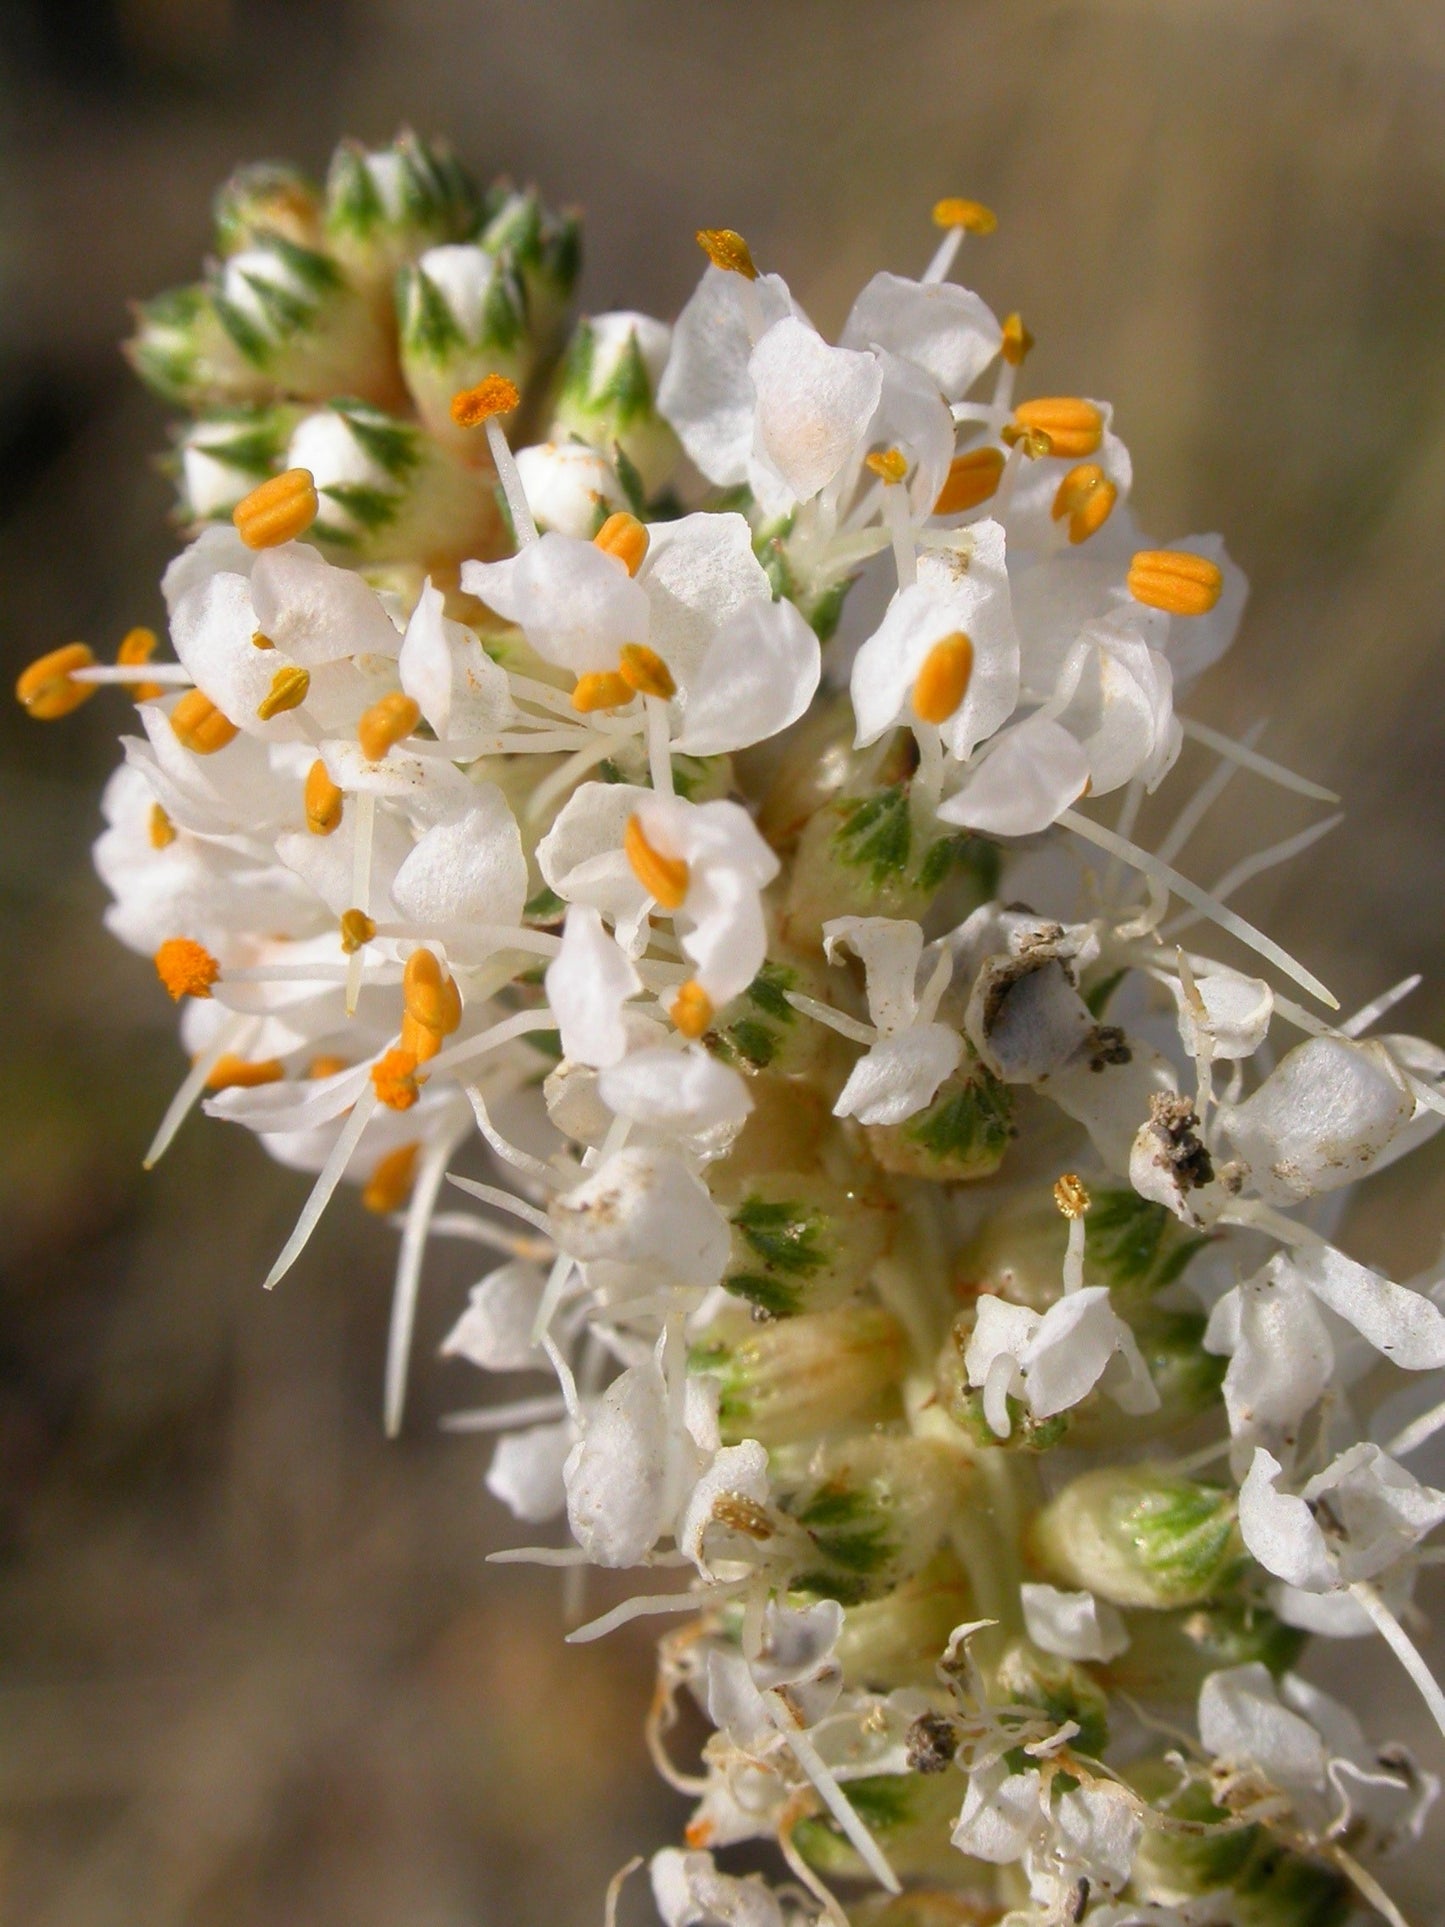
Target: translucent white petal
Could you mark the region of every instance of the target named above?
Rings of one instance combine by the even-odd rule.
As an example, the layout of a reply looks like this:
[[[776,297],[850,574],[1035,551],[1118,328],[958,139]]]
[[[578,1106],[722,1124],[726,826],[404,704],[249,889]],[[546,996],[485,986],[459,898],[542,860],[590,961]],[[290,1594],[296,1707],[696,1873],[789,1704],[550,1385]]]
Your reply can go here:
[[[834,1115],[855,1117],[864,1125],[895,1125],[927,1107],[943,1082],[956,1069],[964,1051],[958,1033],[943,1024],[927,1024],[881,1038],[855,1064],[834,1106]]]
[[[439,1347],[443,1356],[458,1356],[490,1372],[545,1368],[546,1360],[532,1338],[536,1315],[545,1285],[545,1274],[537,1265],[516,1259],[498,1268],[472,1287],[467,1308]]]
[[[593,1562],[610,1568],[634,1565],[651,1549],[664,1528],[668,1463],[668,1401],[666,1384],[655,1362],[628,1368],[615,1379],[589,1414],[584,1433],[568,1457],[564,1472],[569,1523],[575,1539]]]
[[[1073,1660],[1104,1662],[1120,1655],[1129,1645],[1129,1636],[1117,1608],[1087,1592],[1067,1592],[1046,1584],[1025,1583],[1021,1587],[1023,1615],[1030,1639],[1043,1650]]]
[[[1262,1662],[1251,1663],[1211,1673],[1201,1688],[1198,1711],[1201,1740],[1209,1753],[1222,1765],[1255,1768],[1270,1782],[1287,1792],[1320,1791],[1325,1787],[1326,1753],[1322,1739],[1310,1723],[1281,1704],[1274,1680]]]
[[[1322,1036],[1310,1038],[1291,1050],[1251,1096],[1238,1105],[1221,1107],[1221,1124],[1250,1169],[1253,1187],[1267,1203],[1290,1204],[1350,1182],[1364,1173],[1413,1115],[1414,1101],[1398,1068],[1380,1043]]]
[[[750,600],[723,624],[702,657],[687,688],[682,730],[675,740],[675,749],[695,755],[708,756],[732,752],[769,739],[801,717],[812,701],[821,676],[821,650],[815,633],[790,601]]]
[[[486,655],[473,632],[444,616],[444,597],[427,578],[401,644],[398,671],[403,691],[414,699],[440,739],[463,737],[499,728],[514,715],[506,673]]]
[[[567,1503],[562,1471],[576,1440],[576,1429],[569,1419],[502,1436],[498,1441],[486,1478],[487,1488],[521,1520],[539,1524],[561,1515]]]
[[[746,481],[754,431],[754,390],[748,366],[753,347],[750,320],[763,329],[794,310],[790,294],[779,276],[762,276],[747,287],[739,276],[710,266],[675,323],[668,362],[657,391],[659,412],[674,427],[688,455],[709,481],[725,487]]]
[[[857,296],[840,339],[841,347],[857,349],[881,347],[920,366],[951,401],[960,399],[998,354],[1002,336],[997,320],[978,295],[952,282],[924,283],[882,271],[872,277]]]
[[[739,1128],[753,1108],[745,1083],[736,1071],[714,1058],[698,1044],[682,1052],[662,1047],[639,1050],[610,1061],[599,1081],[599,1095],[612,1112],[662,1132],[691,1134],[723,1127]]]
[[[585,903],[569,907],[560,950],[547,969],[545,982],[549,1005],[558,1021],[565,1058],[594,1067],[615,1063],[626,1052],[629,1038],[622,1005],[642,989],[642,982],[628,956],[605,930],[596,909]]]
[[[474,806],[463,817],[428,828],[395,875],[392,893],[403,914],[425,928],[472,923],[519,925],[527,891],[526,863],[516,822],[501,790],[494,784],[473,785]]]
[[[1021,836],[1034,834],[1048,827],[1081,796],[1089,777],[1088,760],[1075,738],[1059,725],[1041,714],[999,735],[985,760],[966,775],[959,787],[938,809],[939,819],[994,835]]]
[[[711,1286],[721,1278],[730,1251],[729,1225],[703,1186],[674,1153],[632,1145],[611,1158],[574,1189],[555,1200],[550,1211],[560,1246],[582,1261],[603,1259],[645,1265],[683,1285]]]
[[[647,643],[650,614],[648,598],[621,561],[586,542],[553,531],[526,546],[515,556],[496,563],[467,562],[461,570],[462,587],[507,619],[518,624],[539,656],[578,674],[616,669],[620,647],[627,642]]]
[[[1263,1447],[1256,1447],[1250,1468],[1240,1488],[1238,1516],[1240,1531],[1246,1547],[1266,1570],[1291,1585],[1312,1592],[1331,1591],[1340,1584],[1339,1568],[1305,1499],[1276,1491],[1276,1482],[1284,1471],[1279,1461]]]
[[[329,564],[308,544],[291,542],[260,552],[251,570],[251,594],[258,626],[280,650],[308,668],[349,656],[370,655],[395,659],[401,638],[378,596],[355,570]]]
[[[768,578],[752,549],[752,533],[744,516],[733,512],[693,514],[649,525],[649,545],[636,579],[650,606],[650,630],[643,639],[663,658],[679,682],[689,685],[718,630],[750,605],[771,605],[772,593]]]
[[[787,315],[766,332],[753,350],[747,367],[756,395],[755,450],[782,479],[797,502],[811,501],[838,473],[862,437],[878,405],[884,380],[874,355],[829,347],[808,323]]]

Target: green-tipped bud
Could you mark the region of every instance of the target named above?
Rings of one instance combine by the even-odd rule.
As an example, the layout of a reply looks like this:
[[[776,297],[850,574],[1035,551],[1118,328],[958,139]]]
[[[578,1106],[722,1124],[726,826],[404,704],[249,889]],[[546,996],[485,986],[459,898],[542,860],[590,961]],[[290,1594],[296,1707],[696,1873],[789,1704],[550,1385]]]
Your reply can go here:
[[[237,503],[256,486],[285,467],[288,446],[303,412],[296,405],[229,410],[211,414],[185,425],[177,436],[176,461],[181,517],[190,524],[228,520]]]
[[[900,1124],[867,1126],[866,1133],[871,1153],[884,1171],[941,1182],[973,1181],[991,1176],[999,1168],[1014,1132],[1010,1091],[976,1059],[968,1059],[944,1082],[929,1107]]]
[[[236,171],[215,195],[214,210],[217,250],[226,257],[251,246],[266,235],[278,235],[302,247],[317,249],[322,243],[322,204],[319,190],[300,171],[284,163],[263,162],[244,166]]]
[[[1212,1672],[1254,1662],[1263,1663],[1277,1677],[1292,1667],[1302,1652],[1307,1635],[1281,1622],[1261,1604],[1229,1603],[1170,1612],[1131,1612],[1125,1616],[1130,1645],[1100,1670],[1108,1685],[1147,1702],[1195,1706],[1204,1679]]]
[[[845,1783],[848,1800],[880,1846],[893,1869],[904,1878],[956,1879],[962,1863],[949,1838],[961,1803],[961,1781],[956,1773],[907,1773],[852,1778]],[[822,1816],[801,1822],[793,1836],[805,1859],[827,1879],[868,1878],[867,1871],[835,1820]]]
[[[732,1251],[724,1287],[772,1317],[790,1317],[806,1311],[824,1309],[853,1294],[864,1282],[886,1247],[891,1229],[891,1214],[822,1174],[776,1171],[752,1180],[731,1212]]]
[[[414,425],[358,401],[338,401],[301,421],[288,452],[288,465],[311,471],[322,504],[311,537],[350,560],[381,561],[427,557],[429,562],[488,553],[498,545],[500,526],[499,511],[486,473],[460,464]]]
[[[786,1499],[785,1508],[806,1534],[806,1568],[795,1573],[792,1582],[798,1589],[834,1598],[847,1605],[879,1597],[932,1560],[968,1490],[968,1467],[957,1455],[925,1440],[867,1435],[825,1448],[810,1464],[808,1482]]]
[[[1032,1551],[1044,1575],[1059,1585],[1087,1590],[1119,1606],[1173,1608],[1205,1602],[1224,1588],[1239,1568],[1242,1552],[1235,1517],[1235,1494],[1144,1466],[1103,1468],[1074,1480],[1034,1519],[1032,1531]]]
[[[908,1363],[906,1337],[896,1321],[881,1308],[856,1301],[827,1312],[802,1315],[749,1330],[734,1343],[719,1339],[697,1351],[693,1366],[721,1379],[720,1424],[727,1443],[751,1437],[770,1447],[827,1434],[850,1422],[896,1410],[899,1383]]]
[[[1003,1702],[1037,1709],[1057,1726],[1073,1720],[1080,1729],[1069,1745],[1080,1754],[1098,1757],[1108,1741],[1108,1700],[1102,1688],[1078,1663],[1044,1651],[1026,1639],[1018,1639],[1006,1648],[996,1670],[994,1690]]]
[[[522,192],[502,189],[491,193],[484,225],[476,238],[487,251],[504,256],[524,287],[529,319],[536,341],[543,350],[554,343],[572,297],[581,267],[581,229],[576,213],[556,213],[545,207],[535,188]]]
[[[450,402],[459,391],[473,387],[490,374],[500,374],[524,385],[534,358],[522,287],[505,260],[474,244],[453,244],[427,250],[414,265],[402,269],[397,285],[402,369],[423,423],[438,440],[473,453],[478,447],[477,431],[460,428],[451,417]]]
[[[591,540],[611,515],[630,506],[613,464],[597,450],[577,441],[549,441],[519,448],[516,452],[517,466],[533,517],[540,532],[551,530],[582,540]]]
[[[721,1011],[716,1028],[721,1056],[743,1068],[792,1076],[815,1069],[832,1046],[821,1025],[801,1015],[787,1000],[789,991],[821,997],[825,992],[825,980],[820,973],[807,970],[801,963],[783,963],[769,958],[747,989]]]
[[[927,1688],[937,1685],[937,1661],[955,1627],[977,1616],[973,1596],[962,1569],[952,1554],[945,1552],[895,1590],[877,1599],[850,1606],[835,1649],[848,1686],[884,1690],[900,1686]]]
[[[389,294],[397,269],[430,247],[464,239],[474,233],[483,207],[474,183],[444,143],[426,143],[404,130],[389,147],[371,151],[355,141],[343,141],[333,156],[326,185],[325,228],[331,250],[361,287],[374,294]]]
[[[658,413],[654,396],[669,354],[671,330],[663,323],[641,313],[619,312],[583,319],[575,329],[565,357],[554,410],[557,427],[611,456],[617,449],[636,474],[643,496],[651,499],[671,479],[681,451],[674,432]]]
[[[1100,1189],[1091,1185],[1085,1234],[1084,1285],[1109,1287],[1121,1314],[1133,1320],[1133,1307],[1175,1279],[1204,1241],[1191,1236],[1170,1212],[1128,1190]],[[1042,1312],[1061,1296],[1068,1223],[1042,1186],[1040,1192],[1005,1203],[990,1216],[960,1258],[955,1275],[958,1291],[969,1297],[991,1294]]]

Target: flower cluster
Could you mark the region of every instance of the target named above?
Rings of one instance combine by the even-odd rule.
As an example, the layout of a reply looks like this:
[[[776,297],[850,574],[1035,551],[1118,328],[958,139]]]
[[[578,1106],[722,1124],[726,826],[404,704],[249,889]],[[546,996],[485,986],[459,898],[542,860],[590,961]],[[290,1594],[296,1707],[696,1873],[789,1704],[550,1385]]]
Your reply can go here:
[[[32,664],[17,693],[43,719],[119,682],[138,705],[96,850],[116,937],[154,958],[193,1062],[150,1155],[199,1101],[315,1181],[267,1286],[289,1270],[340,1185],[401,1228],[384,1415],[398,1429],[428,1239],[466,1239],[496,1254],[443,1349],[522,1388],[453,1422],[496,1438],[486,1483],[529,1526],[565,1519],[569,1539],[510,1556],[646,1573],[638,1593],[570,1635],[585,1641],[639,1614],[686,1616],[663,1641],[651,1733],[660,1766],[695,1802],[686,1847],[654,1858],[651,1888],[667,1927],[969,1924],[1314,1927],[1366,1906],[1396,1921],[1373,1858],[1420,1833],[1438,1781],[1293,1670],[1307,1636],[1382,1635],[1445,1728],[1445,1704],[1412,1636],[1412,1584],[1445,1501],[1405,1463],[1444,1425],[1445,1279],[1389,1280],[1335,1242],[1345,1188],[1422,1141],[1445,1115],[1445,1052],[1377,1027],[1412,980],[1343,1021],[1323,984],[1227,905],[1238,885],[1335,822],[1247,858],[1210,893],[1175,866],[1231,776],[1331,801],[1318,787],[1178,713],[1177,702],[1232,641],[1246,589],[1216,535],[1152,546],[1132,518],[1130,457],[1102,400],[1019,396],[1031,337],[951,278],[961,245],[994,225],[976,202],[939,202],[937,252],[920,277],[875,274],[831,342],[732,231],[699,234],[708,265],[675,325],[619,312],[564,326],[579,238],[531,193],[476,191],[450,156],[406,136],[384,152],[342,147],[324,193],[280,168],[245,171],[223,191],[209,279],[140,310],[134,364],[189,414],[175,441],[186,546],[163,580],[174,661],[137,629],[105,667],[75,643]],[[1140,800],[1167,778],[1187,738],[1209,768],[1153,851],[1133,840]],[[781,1885],[728,1873],[715,1856],[756,1839],[776,1843]],[[685,1694],[712,1724],[700,1763],[676,1762],[667,1739]],[[1204,920],[1230,938],[1230,962],[1183,941]]]

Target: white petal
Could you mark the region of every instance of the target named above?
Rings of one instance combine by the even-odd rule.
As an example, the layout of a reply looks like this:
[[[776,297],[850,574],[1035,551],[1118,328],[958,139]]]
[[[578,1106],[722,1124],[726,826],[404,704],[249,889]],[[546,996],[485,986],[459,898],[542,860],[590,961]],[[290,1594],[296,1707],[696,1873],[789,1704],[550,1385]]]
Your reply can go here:
[[[1389,1280],[1329,1246],[1295,1252],[1292,1262],[1312,1292],[1395,1364],[1412,1371],[1436,1369],[1445,1364],[1445,1313],[1422,1293]]]
[[[1213,1057],[1233,1061],[1253,1056],[1267,1034],[1274,1007],[1273,993],[1267,982],[1228,970],[1215,970],[1195,978],[1195,989],[1204,1008],[1202,1017],[1180,985],[1175,991],[1179,1004],[1179,1027],[1182,1040],[1192,1057],[1209,1052]]]
[[[634,1145],[613,1156],[582,1183],[553,1202],[551,1212],[561,1246],[582,1261],[603,1259],[650,1266],[683,1285],[711,1286],[722,1277],[730,1249],[729,1225],[703,1186],[674,1153]]]
[[[869,425],[882,393],[882,374],[874,355],[829,347],[807,323],[789,315],[770,328],[753,351],[748,366],[756,395],[756,449],[800,503],[810,500],[837,475]]]
[[[649,606],[647,597],[620,561],[590,543],[550,531],[509,559],[494,563],[467,562],[461,570],[462,587],[507,619],[518,624],[539,656],[578,673],[615,670],[622,644],[648,641]]]
[[[462,737],[500,728],[514,713],[506,673],[486,655],[472,631],[444,616],[444,596],[426,580],[401,644],[398,671],[403,691],[414,699],[440,739]]]
[[[1255,1092],[1241,1104],[1221,1108],[1221,1123],[1249,1167],[1254,1187],[1268,1203],[1293,1204],[1320,1191],[1333,1189],[1362,1175],[1412,1116],[1415,1103],[1398,1069],[1382,1044],[1315,1036],[1290,1050]]]
[[[526,898],[526,864],[515,819],[501,789],[490,783],[473,787],[475,805],[464,817],[428,829],[395,875],[392,895],[405,916],[426,928],[471,923],[519,925]]]
[[[956,1068],[963,1054],[962,1041],[956,1032],[943,1024],[926,1024],[878,1040],[854,1066],[834,1106],[834,1115],[855,1117],[864,1125],[890,1125],[902,1122],[931,1103],[941,1085]]]
[[[567,1502],[562,1470],[573,1448],[575,1429],[570,1419],[504,1435],[499,1439],[486,1478],[487,1488],[521,1520],[540,1524],[561,1514]]]
[[[722,1127],[739,1128],[753,1108],[745,1082],[735,1070],[717,1060],[698,1044],[682,1052],[662,1047],[640,1050],[611,1061],[599,1081],[599,1095],[612,1112],[665,1132],[690,1134]]]
[[[547,967],[545,983],[549,1005],[558,1021],[564,1057],[593,1067],[614,1064],[627,1051],[628,1033],[622,1005],[642,989],[641,980],[627,955],[604,929],[596,909],[583,903],[569,907],[559,953]]]
[[[666,662],[679,682],[689,684],[720,627],[751,605],[770,606],[772,597],[768,577],[753,552],[751,529],[743,516],[734,512],[692,514],[649,526],[649,545],[636,580],[650,607],[650,630],[645,639]]]
[[[1093,1389],[1121,1344],[1125,1328],[1111,1308],[1107,1287],[1086,1287],[1067,1295],[1051,1305],[1019,1356],[1029,1408],[1036,1418],[1047,1418],[1076,1405]]]
[[[739,1879],[717,1871],[711,1853],[687,1852],[669,1848],[656,1853],[650,1865],[653,1898],[665,1927],[786,1927],[780,1903],[756,1875]]]
[[[1031,1640],[1045,1651],[1073,1660],[1107,1661],[1121,1654],[1129,1645],[1129,1636],[1117,1608],[1087,1592],[1067,1592],[1046,1584],[1024,1583],[1020,1589],[1026,1629]]]
[[[1034,1767],[1015,1774],[1001,1761],[971,1773],[962,1809],[951,1837],[953,1845],[962,1853],[993,1864],[1010,1865],[1021,1859],[1046,1825],[1040,1772]]]
[[[568,1518],[575,1540],[595,1563],[608,1567],[634,1566],[655,1543],[665,1524],[668,1430],[667,1386],[654,1361],[627,1369],[613,1381],[589,1416],[583,1436],[573,1449],[565,1466]]]
[[[1039,715],[999,735],[985,760],[965,777],[960,787],[938,808],[939,819],[994,835],[1021,836],[1034,834],[1048,827],[1081,796],[1089,777],[1088,759],[1074,738],[1058,724]]]
[[[724,623],[708,647],[687,688],[682,730],[673,747],[701,757],[727,753],[767,740],[800,718],[811,704],[821,676],[821,652],[817,636],[790,601],[750,600]]]
[[[1373,1443],[1361,1443],[1351,1447],[1305,1485],[1301,1497],[1310,1504],[1325,1498],[1345,1537],[1339,1556],[1341,1574],[1347,1580],[1370,1579],[1390,1568],[1445,1519],[1445,1493],[1423,1485]]]
[[[282,652],[309,667],[350,656],[367,655],[395,658],[401,640],[379,597],[354,570],[330,565],[309,545],[292,542],[264,551],[256,557],[251,573],[251,593],[258,626]]]
[[[1304,1498],[1278,1492],[1275,1485],[1284,1468],[1264,1447],[1256,1447],[1250,1468],[1240,1488],[1238,1516],[1240,1531],[1246,1547],[1266,1570],[1293,1586],[1312,1592],[1332,1591],[1340,1582],[1338,1567]]]
[[[1312,1725],[1280,1704],[1274,1682],[1265,1665],[1254,1662],[1210,1674],[1201,1689],[1198,1712],[1201,1738],[1206,1749],[1220,1764],[1253,1767],[1284,1791],[1324,1790],[1326,1761],[1324,1745]]]
[[[636,928],[650,901],[628,864],[622,848],[627,821],[654,793],[631,785],[590,782],[578,786],[537,848],[537,864],[549,888],[568,901],[588,903],[618,923],[619,939],[626,943],[626,931]]]
[[[704,1577],[710,1577],[705,1541],[720,1501],[742,1499],[757,1507],[766,1506],[769,1494],[767,1451],[754,1439],[718,1451],[709,1467],[695,1485],[685,1507],[677,1531],[678,1549],[695,1562]]]
[[[859,349],[881,347],[924,368],[950,401],[960,399],[998,354],[1002,337],[998,322],[978,295],[952,282],[925,283],[881,271],[866,284],[856,299],[839,342],[843,347]]]
[[[838,963],[837,946],[845,943],[864,964],[870,1020],[885,1033],[905,1028],[913,1022],[918,1012],[916,982],[924,941],[920,924],[906,919],[848,916],[831,919],[823,925],[824,950],[830,964]]]
[[[516,1259],[490,1273],[472,1288],[467,1308],[440,1347],[443,1356],[459,1356],[488,1371],[534,1370],[545,1365],[545,1357],[533,1341],[533,1329],[546,1278],[536,1265]]]
[[[1303,1280],[1286,1259],[1277,1256],[1265,1269],[1240,1284],[1215,1306],[1205,1338],[1206,1350],[1232,1352],[1223,1388],[1232,1437],[1250,1441],[1289,1431],[1313,1408],[1331,1381],[1335,1358],[1326,1327]],[[1237,1329],[1226,1344],[1221,1342],[1226,1306],[1233,1305]]]
[[[746,288],[739,276],[710,266],[674,326],[670,355],[658,389],[658,411],[674,427],[688,455],[707,479],[720,486],[733,486],[746,481],[753,440],[754,392],[748,366],[753,344],[749,326],[750,312],[765,329],[793,309],[785,284],[777,276],[763,276]]]

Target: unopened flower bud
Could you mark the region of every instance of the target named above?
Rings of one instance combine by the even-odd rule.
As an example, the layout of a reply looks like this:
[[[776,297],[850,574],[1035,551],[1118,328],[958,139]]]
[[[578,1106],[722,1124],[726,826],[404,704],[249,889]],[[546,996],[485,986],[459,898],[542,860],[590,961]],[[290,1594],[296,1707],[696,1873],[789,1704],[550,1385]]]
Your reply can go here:
[[[1127,1648],[1108,1662],[1103,1674],[1109,1684],[1144,1701],[1195,1707],[1203,1681],[1212,1671],[1261,1661],[1276,1677],[1292,1667],[1305,1647],[1306,1634],[1285,1624],[1261,1604],[1224,1602],[1167,1612],[1135,1611],[1125,1615],[1129,1639]]]
[[[324,223],[330,249],[362,288],[388,295],[398,268],[430,247],[462,239],[474,231],[481,212],[481,200],[473,181],[445,143],[423,141],[405,130],[389,146],[371,151],[356,141],[343,141],[334,152],[327,179]]]
[[[360,402],[340,400],[301,421],[288,452],[288,465],[311,470],[321,505],[311,536],[349,561],[404,561],[422,553],[434,558],[485,553],[497,543],[501,520],[487,475],[453,458],[415,425]]]
[[[930,1105],[899,1125],[867,1125],[866,1133],[871,1154],[883,1169],[898,1175],[925,1178],[935,1182],[975,1181],[992,1175],[999,1168],[1014,1132],[1010,1091],[977,1060],[967,1058],[942,1084]]]
[[[1098,1757],[1108,1741],[1108,1699],[1102,1688],[1080,1665],[1056,1654],[1046,1652],[1027,1639],[1011,1641],[999,1661],[995,1676],[995,1690],[1003,1701],[1038,1709],[1056,1726],[1074,1720],[1081,1729],[1069,1744],[1080,1753]]]
[[[732,1344],[721,1339],[696,1353],[694,1367],[719,1377],[722,1384],[720,1421],[725,1439],[756,1438],[769,1447],[822,1434],[885,1405],[907,1366],[907,1340],[895,1320],[879,1307],[855,1301],[830,1311],[806,1314],[755,1328]]]
[[[261,236],[276,234],[298,245],[315,249],[321,244],[321,196],[314,184],[295,168],[274,161],[243,165],[220,187],[213,204],[217,250],[223,256],[233,255],[252,245]]]
[[[287,449],[303,411],[294,405],[279,404],[216,411],[184,425],[178,434],[175,457],[181,516],[190,523],[228,520],[238,503],[260,483],[282,471]]]
[[[475,451],[479,439],[455,421],[450,406],[453,396],[476,385],[488,374],[502,374],[521,385],[535,360],[535,344],[529,331],[523,289],[505,259],[472,242],[432,248],[399,275],[398,289],[402,370],[422,421],[438,440],[461,451]]]
[[[529,326],[541,355],[555,345],[557,333],[572,296],[581,266],[581,229],[575,212],[557,213],[547,208],[534,188],[523,191],[503,190],[490,196],[485,223],[477,238],[482,247],[505,258],[525,290]]]
[[[867,1688],[899,1686],[934,1687],[938,1657],[954,1627],[975,1616],[975,1602],[964,1571],[950,1552],[945,1551],[887,1595],[849,1605],[836,1651],[848,1685]]]
[[[956,1453],[927,1440],[865,1434],[824,1448],[810,1461],[808,1482],[787,1500],[784,1508],[806,1533],[805,1565],[791,1576],[794,1587],[853,1604],[887,1592],[933,1559],[958,1508],[967,1501],[968,1467]]]
[[[1209,1600],[1227,1585],[1241,1558],[1233,1492],[1205,1485],[1143,1465],[1113,1467],[1086,1473],[1066,1487],[1035,1519],[1032,1530],[1033,1553],[1047,1577],[1061,1585],[1087,1590],[1119,1606],[1180,1607]]]
[[[553,530],[581,540],[591,540],[611,515],[625,507],[626,499],[612,464],[596,450],[580,442],[556,440],[517,449],[517,467],[538,531]]]
[[[730,1213],[733,1239],[729,1270],[723,1281],[725,1288],[772,1316],[785,1317],[828,1307],[860,1288],[886,1245],[891,1228],[889,1214],[821,1174],[776,1171],[754,1178]]]
[[[650,499],[667,483],[675,468],[681,451],[673,430],[659,415],[655,401],[657,386],[668,358],[672,331],[663,323],[641,313],[619,312],[582,319],[573,333],[564,362],[554,408],[555,425],[612,458],[618,450],[635,473],[644,496]]]

